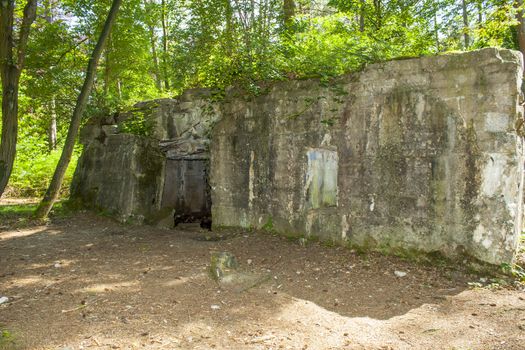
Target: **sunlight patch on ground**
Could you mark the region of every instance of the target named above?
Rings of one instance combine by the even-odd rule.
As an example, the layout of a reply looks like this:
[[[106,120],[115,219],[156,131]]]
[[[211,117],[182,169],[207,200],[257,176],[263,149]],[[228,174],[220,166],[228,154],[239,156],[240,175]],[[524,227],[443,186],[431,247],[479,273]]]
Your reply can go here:
[[[24,287],[34,285],[46,285],[50,283],[53,283],[53,281],[49,279],[41,277],[42,276],[31,275],[33,276],[29,276],[16,278],[11,279],[10,282],[12,283],[11,287]]]
[[[126,289],[133,288],[133,290],[139,290],[137,281],[128,281],[126,282],[108,283],[104,283],[94,284],[78,290],[75,292],[101,293],[110,292],[120,289]]]
[[[162,335],[158,335],[147,333],[140,337],[133,336],[129,335],[123,338],[119,339],[119,341],[123,341],[130,347],[126,347],[126,349],[137,349],[141,348],[156,349],[180,349],[181,340],[170,334]],[[75,348],[83,349],[87,348],[96,349],[110,349],[121,348],[115,346],[115,339],[102,334],[99,334],[88,337],[81,337],[84,339],[75,339],[64,345],[63,349],[77,349]],[[195,349],[205,349],[207,348],[195,347]]]
[[[0,232],[0,241],[4,241],[16,238],[26,237],[45,232],[45,228],[36,228],[38,229],[24,230],[19,230],[3,232]]]
[[[381,336],[387,333],[381,331],[385,325],[385,321],[383,321],[368,317],[347,317],[326,309],[311,301],[307,300],[290,297],[290,302],[284,304],[281,310],[276,316],[276,321],[288,324],[295,324],[299,333],[308,334],[316,334],[316,338],[310,338],[306,343],[313,347],[343,347],[352,344],[365,344],[371,337],[378,338],[374,341],[382,342],[388,344],[391,335]]]
[[[76,261],[72,260],[62,259],[63,260],[58,260],[54,262],[53,267],[56,268],[63,268],[72,266],[75,262]]]
[[[62,231],[58,230],[46,230],[46,232],[45,233],[51,236],[53,236],[63,233]]]
[[[7,205],[24,205],[35,204],[39,203],[40,199],[38,198],[7,198],[4,197],[0,198],[0,206]]]
[[[184,284],[191,283],[195,285],[198,285],[209,278],[208,274],[204,273],[199,273],[197,274],[192,275],[194,276],[187,277],[181,276],[177,276],[170,280],[161,284],[165,286],[170,287],[179,286]]]
[[[49,266],[49,264],[45,263],[33,263],[29,265],[24,269],[27,270],[35,270],[44,268],[48,268]],[[29,247],[31,248],[35,247],[33,246]]]
[[[187,277],[178,277],[180,278],[173,279],[164,283],[163,282],[163,286],[168,287],[173,287],[182,285],[188,283],[190,279]]]

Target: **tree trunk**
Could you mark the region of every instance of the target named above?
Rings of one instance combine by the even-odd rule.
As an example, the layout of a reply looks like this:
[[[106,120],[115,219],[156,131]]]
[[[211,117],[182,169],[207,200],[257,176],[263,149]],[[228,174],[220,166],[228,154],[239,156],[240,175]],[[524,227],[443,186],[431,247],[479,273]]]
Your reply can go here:
[[[117,79],[117,91],[119,99],[122,100],[122,84],[121,79]]]
[[[478,18],[477,23],[478,21],[478,27],[481,27],[483,20],[483,0],[478,0],[477,5],[478,14]]]
[[[437,16],[437,9],[434,13],[434,33],[436,48],[437,52],[440,52],[439,32],[439,30]]]
[[[382,27],[382,4],[381,0],[374,0],[373,3],[374,3],[375,15],[375,19],[376,23],[375,24],[376,30],[380,30]]]
[[[464,29],[464,49],[466,50],[469,48],[470,44],[469,29],[469,25],[467,9],[467,0],[462,0],[462,13]]]
[[[64,147],[51,182],[48,189],[35,213],[36,218],[46,218],[58,197],[66,171],[71,159],[80,125],[82,116],[85,110],[93,86],[97,68],[104,46],[116,18],[118,10],[121,4],[122,0],[113,0],[112,5],[100,36],[89,61],[86,73],[85,80],[75,106]]]
[[[56,149],[57,143],[57,124],[56,105],[56,101],[54,93],[48,106],[50,115],[47,133],[48,139],[48,148],[50,152]],[[44,18],[47,23],[53,24],[55,20],[55,5],[53,0],[44,0]]]
[[[43,16],[45,20],[49,23],[53,23],[54,21],[54,5],[55,5],[53,0],[45,0],[44,3],[44,11]]]
[[[48,128],[48,142],[49,150],[52,151],[56,149],[57,143],[57,125],[56,104],[55,97],[53,96],[50,103],[50,122]]]
[[[29,0],[24,9],[23,17],[17,42],[15,44],[13,31],[15,2],[14,0],[2,0],[0,3],[0,78],[2,82],[2,133],[0,141],[0,197],[2,196],[7,184],[12,171],[16,153],[16,149],[18,129],[18,108],[19,82],[25,59],[25,52],[29,36],[30,28],[36,17],[37,0]]]
[[[517,27],[517,32],[518,44],[520,52],[521,52],[525,60],[525,24],[524,15],[523,4],[524,6],[523,0],[517,0],[516,5],[518,7],[517,18],[518,22]]]
[[[170,85],[168,75],[168,65],[167,61],[168,49],[168,33],[167,24],[166,11],[167,13],[166,5],[166,1],[162,0],[161,5],[161,17],[163,33],[163,39],[162,37],[163,47],[163,54],[162,56],[164,81],[165,89],[170,91]]]
[[[224,0],[226,22],[225,27],[225,32],[226,40],[224,41],[225,49],[227,57],[232,57],[233,47],[234,43],[233,10],[230,0]]]
[[[160,93],[162,90],[162,82],[160,70],[158,57],[157,53],[156,44],[155,30],[153,25],[149,25],[150,38],[152,53],[153,64],[154,66],[155,81],[157,89]]]
[[[360,0],[359,17],[359,28],[360,32],[364,32],[365,28],[365,0]]]
[[[284,0],[283,5],[283,21],[285,31],[290,32],[292,31],[293,27],[293,18],[295,14],[295,4],[294,0]]]
[[[111,48],[111,32],[108,36],[107,40],[107,44],[104,51],[105,55],[104,56],[104,84],[103,88],[104,92],[104,97],[107,98],[109,94],[111,75],[111,69],[110,65],[111,63],[110,58],[112,46]]]

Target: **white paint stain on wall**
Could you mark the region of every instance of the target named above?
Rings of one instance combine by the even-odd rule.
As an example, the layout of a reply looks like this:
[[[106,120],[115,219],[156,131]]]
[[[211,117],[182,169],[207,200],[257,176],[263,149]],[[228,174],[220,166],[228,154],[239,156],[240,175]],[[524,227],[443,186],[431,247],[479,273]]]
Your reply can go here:
[[[254,192],[254,188],[255,174],[254,167],[255,155],[254,151],[251,151],[250,156],[249,178],[249,205],[250,209],[251,209],[253,205],[253,201],[255,197]]]
[[[489,132],[507,132],[509,125],[509,115],[501,113],[490,112],[485,114],[485,130]]]
[[[502,194],[509,209],[514,210],[516,205],[512,200],[515,196],[514,192],[516,189],[512,187],[513,174],[508,174],[509,170],[513,168],[509,162],[508,156],[501,153],[489,153],[482,172],[483,177],[483,182],[481,186],[481,191],[485,196],[490,197]]]
[[[336,151],[324,149],[311,149],[307,151],[307,165],[305,187],[305,193],[308,204],[310,208],[319,208],[324,207],[337,206],[338,182],[337,184],[338,168],[338,155]]]
[[[424,95],[420,94],[418,94],[418,97],[416,107],[416,113],[417,117],[420,122],[423,121],[424,116],[425,104],[425,99]]]
[[[496,192],[501,189],[500,185],[505,168],[507,164],[507,160],[505,155],[497,153],[491,153],[488,158],[483,169],[482,176],[483,180],[482,185],[482,193],[487,196],[491,197],[497,194]]]
[[[342,215],[341,222],[341,230],[342,228],[341,237],[342,241],[346,241],[348,237],[347,238],[347,233],[348,233],[350,229],[350,225],[348,216],[346,215]]]

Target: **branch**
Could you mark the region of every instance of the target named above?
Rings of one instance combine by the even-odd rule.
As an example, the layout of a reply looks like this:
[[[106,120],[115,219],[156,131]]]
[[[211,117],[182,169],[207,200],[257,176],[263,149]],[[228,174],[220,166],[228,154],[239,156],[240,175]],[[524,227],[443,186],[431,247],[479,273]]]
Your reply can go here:
[[[69,53],[79,47],[82,43],[86,42],[89,38],[90,37],[86,37],[62,53],[61,55],[55,63],[54,66],[58,66],[64,57]]]
[[[36,18],[37,4],[37,0],[28,0],[28,1],[24,9],[24,12],[22,24],[20,31],[19,43],[18,44],[17,67],[20,73],[24,65],[25,57],[25,53],[27,46],[29,36],[30,28],[32,24]]]

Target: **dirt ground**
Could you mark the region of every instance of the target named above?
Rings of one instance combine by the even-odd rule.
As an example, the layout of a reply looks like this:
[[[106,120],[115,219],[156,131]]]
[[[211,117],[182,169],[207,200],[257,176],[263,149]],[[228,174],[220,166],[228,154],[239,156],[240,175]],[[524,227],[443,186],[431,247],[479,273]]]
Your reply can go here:
[[[0,306],[0,332],[5,331],[1,347],[19,349],[371,349],[525,349],[525,293],[517,287],[489,288],[474,287],[472,283],[485,283],[484,277],[443,266],[426,266],[376,254],[361,255],[348,249],[324,246],[316,243],[306,245],[267,234],[239,232],[229,238],[215,241],[205,240],[207,233],[192,229],[169,230],[120,224],[110,219],[83,212],[68,218],[56,219],[48,224],[16,229],[0,225],[0,295],[10,299]],[[265,277],[243,289],[226,287],[217,283],[209,275],[210,253],[227,250],[236,256],[243,271]],[[395,271],[407,273],[405,277],[396,276]]]

